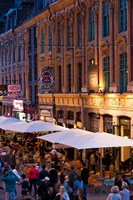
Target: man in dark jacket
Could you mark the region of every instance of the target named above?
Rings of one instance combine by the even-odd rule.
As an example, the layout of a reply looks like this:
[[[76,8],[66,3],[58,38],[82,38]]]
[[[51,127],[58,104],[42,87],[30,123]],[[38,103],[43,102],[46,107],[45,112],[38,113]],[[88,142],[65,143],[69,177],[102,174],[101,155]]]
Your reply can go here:
[[[89,175],[89,171],[86,166],[86,163],[83,163],[83,168],[81,172],[81,179],[83,182],[83,186],[84,192],[83,190],[84,194],[84,198],[85,196],[87,199],[88,190],[88,181]]]
[[[17,176],[15,176],[12,170],[8,170],[6,174],[2,176],[2,181],[6,182],[5,183],[6,188],[5,199],[10,199],[14,200],[15,198],[15,185],[17,181],[18,183],[19,179]]]

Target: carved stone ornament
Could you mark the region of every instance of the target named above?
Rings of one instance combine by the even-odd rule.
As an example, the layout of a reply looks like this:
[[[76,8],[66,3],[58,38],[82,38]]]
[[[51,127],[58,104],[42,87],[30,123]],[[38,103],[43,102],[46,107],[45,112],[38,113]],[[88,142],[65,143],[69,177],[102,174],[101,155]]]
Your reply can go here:
[[[88,57],[90,61],[90,57],[91,58],[95,57],[95,49],[92,47],[87,47],[88,53]]]
[[[118,54],[120,54],[127,51],[127,37],[126,36],[122,36],[120,35],[117,40],[116,43],[116,47]]]
[[[101,56],[104,57],[108,55],[109,55],[109,47],[110,45],[108,40],[103,40],[101,43]]]

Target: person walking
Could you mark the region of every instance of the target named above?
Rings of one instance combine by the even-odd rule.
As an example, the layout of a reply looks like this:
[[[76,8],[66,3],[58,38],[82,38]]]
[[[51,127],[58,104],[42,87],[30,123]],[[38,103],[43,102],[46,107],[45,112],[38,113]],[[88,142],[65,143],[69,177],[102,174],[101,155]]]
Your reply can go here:
[[[122,198],[122,200],[130,200],[130,193],[128,189],[128,184],[126,182],[122,182],[122,191],[121,189],[120,194]]]
[[[107,200],[122,200],[122,198],[119,192],[119,190],[118,186],[113,186],[111,189],[111,194],[110,192],[107,198]]]
[[[6,182],[5,183],[6,191],[5,196],[5,200],[14,200],[15,198],[15,185],[18,180],[19,182],[19,178],[16,176],[15,175],[12,170],[8,170],[6,174],[2,176],[2,181]]]
[[[84,197],[87,197],[88,191],[88,181],[89,175],[89,171],[86,166],[86,163],[83,163],[83,168],[81,172],[81,179],[83,182],[83,191]]]
[[[30,169],[28,175],[28,177],[30,185],[29,191],[31,195],[32,189],[33,184],[34,186],[34,194],[36,197],[37,193],[37,180],[39,175],[39,171],[35,168],[36,166],[34,163],[33,165]]]

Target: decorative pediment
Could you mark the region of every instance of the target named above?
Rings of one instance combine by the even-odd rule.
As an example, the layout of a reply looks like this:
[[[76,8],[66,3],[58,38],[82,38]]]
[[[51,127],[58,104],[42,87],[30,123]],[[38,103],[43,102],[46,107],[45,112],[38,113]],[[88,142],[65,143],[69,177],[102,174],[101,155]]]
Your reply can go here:
[[[70,51],[66,51],[64,54],[64,58],[68,58],[72,56],[71,55]]]
[[[81,51],[78,47],[75,51],[75,55],[80,55],[81,53]]]
[[[119,35],[117,41],[116,39],[116,44],[127,44],[127,36],[123,36]]]

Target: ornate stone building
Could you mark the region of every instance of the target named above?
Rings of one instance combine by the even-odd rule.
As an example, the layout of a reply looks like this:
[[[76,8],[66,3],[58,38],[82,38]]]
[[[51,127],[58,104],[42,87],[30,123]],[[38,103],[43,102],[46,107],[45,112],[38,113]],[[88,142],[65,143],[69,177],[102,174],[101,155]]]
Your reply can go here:
[[[133,46],[132,35],[133,35],[131,26],[133,18],[133,5],[132,1],[120,0],[121,1],[105,0],[102,1],[92,0],[66,1],[58,1],[50,7],[50,15],[44,14],[37,23],[38,37],[38,74],[41,78],[42,82],[39,82],[39,94],[38,92],[40,116],[41,115],[54,117],[58,124],[62,124],[68,127],[75,127],[84,128],[91,131],[103,131],[131,138],[133,137],[133,109],[132,105],[133,77],[133,60],[132,56]],[[43,70],[51,68],[54,80],[53,90],[51,95],[46,88],[50,87],[50,79],[47,85],[47,77]],[[121,149],[121,160],[126,160],[129,156],[130,148]],[[45,111],[48,110],[49,114]]]
[[[24,22],[24,23],[16,29],[24,33],[26,56],[26,82],[27,100],[33,94],[38,95],[38,109],[39,115],[47,120],[55,119],[56,123],[70,127],[79,127],[93,132],[102,131],[127,137],[133,138],[133,60],[133,31],[131,25],[133,21],[133,2],[130,0],[72,0],[54,1],[41,13]],[[121,151],[121,159],[123,161],[129,158],[130,148],[122,148]],[[34,71],[32,74],[32,83],[30,83],[28,74],[34,67]],[[38,88],[36,88],[37,82],[38,77]],[[31,90],[30,86],[35,87]]]

